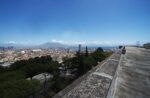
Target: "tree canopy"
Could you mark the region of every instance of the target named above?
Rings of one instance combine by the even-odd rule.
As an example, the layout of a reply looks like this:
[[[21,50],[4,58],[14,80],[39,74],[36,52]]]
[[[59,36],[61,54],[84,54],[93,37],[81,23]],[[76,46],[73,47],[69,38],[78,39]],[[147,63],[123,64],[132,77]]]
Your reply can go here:
[[[41,86],[40,81],[36,80],[27,80],[28,76],[29,77],[32,79],[33,76],[41,73],[46,72],[53,73],[58,70],[58,66],[59,66],[58,62],[51,60],[53,59],[49,56],[41,56],[43,57],[38,57],[27,60],[23,60],[19,61],[16,62],[9,67],[7,68],[1,66],[0,69],[1,72],[0,77],[0,98],[26,98],[32,95],[39,90]]]
[[[147,43],[143,45],[144,48],[149,49],[150,49],[150,43]]]

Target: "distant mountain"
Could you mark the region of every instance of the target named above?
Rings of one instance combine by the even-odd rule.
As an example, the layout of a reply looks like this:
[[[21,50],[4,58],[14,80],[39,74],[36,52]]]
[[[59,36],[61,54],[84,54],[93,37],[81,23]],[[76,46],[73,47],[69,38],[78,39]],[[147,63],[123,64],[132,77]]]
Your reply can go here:
[[[68,45],[57,42],[49,42],[39,45],[29,45],[25,44],[11,43],[0,43],[0,47],[8,47],[12,46],[16,48],[70,48],[74,47],[78,48],[78,45]],[[111,47],[117,47],[113,45],[111,46],[104,45],[92,44],[88,44],[87,46],[90,47],[100,47],[111,48],[109,47],[113,48]],[[84,47],[87,45],[82,45],[82,47]]]
[[[8,47],[12,46],[16,48],[65,48],[70,47],[64,44],[53,42],[48,42],[40,45],[27,45],[23,44],[11,43],[0,43],[0,47]]]

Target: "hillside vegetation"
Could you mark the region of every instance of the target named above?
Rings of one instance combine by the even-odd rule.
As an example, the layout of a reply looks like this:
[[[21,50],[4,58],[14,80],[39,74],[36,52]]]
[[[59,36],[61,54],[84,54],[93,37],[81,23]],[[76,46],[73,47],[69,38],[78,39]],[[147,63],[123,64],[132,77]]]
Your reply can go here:
[[[143,45],[144,48],[149,49],[150,49],[150,43],[147,43]]]

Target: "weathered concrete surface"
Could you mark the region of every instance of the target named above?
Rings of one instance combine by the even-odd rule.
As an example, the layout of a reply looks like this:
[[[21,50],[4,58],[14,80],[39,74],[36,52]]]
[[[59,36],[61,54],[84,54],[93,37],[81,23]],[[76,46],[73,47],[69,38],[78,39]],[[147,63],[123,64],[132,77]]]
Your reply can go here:
[[[116,78],[113,88],[114,86],[114,93],[108,98],[150,98],[150,50],[142,49],[143,48],[130,47],[126,47],[126,54],[121,56],[120,64],[119,65],[116,76]]]
[[[65,89],[63,90],[53,97],[54,98],[106,98],[107,95],[110,87],[110,85],[114,76],[116,72],[117,67],[120,59],[121,54],[121,50],[118,50],[118,51],[111,56],[111,57],[101,64],[97,65],[97,67],[93,69],[86,74],[82,77],[77,80],[72,84]]]

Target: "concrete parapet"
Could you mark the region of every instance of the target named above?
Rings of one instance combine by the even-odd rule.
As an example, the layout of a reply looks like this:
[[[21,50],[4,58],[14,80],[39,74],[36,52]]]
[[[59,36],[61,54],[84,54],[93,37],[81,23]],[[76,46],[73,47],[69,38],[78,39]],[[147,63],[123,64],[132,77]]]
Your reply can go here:
[[[52,98],[106,98],[111,84],[116,72],[116,70],[118,66],[120,59],[121,54],[121,50],[117,50],[112,56],[103,62],[103,63],[98,65],[93,69],[78,79],[70,85],[63,90],[61,91]]]

